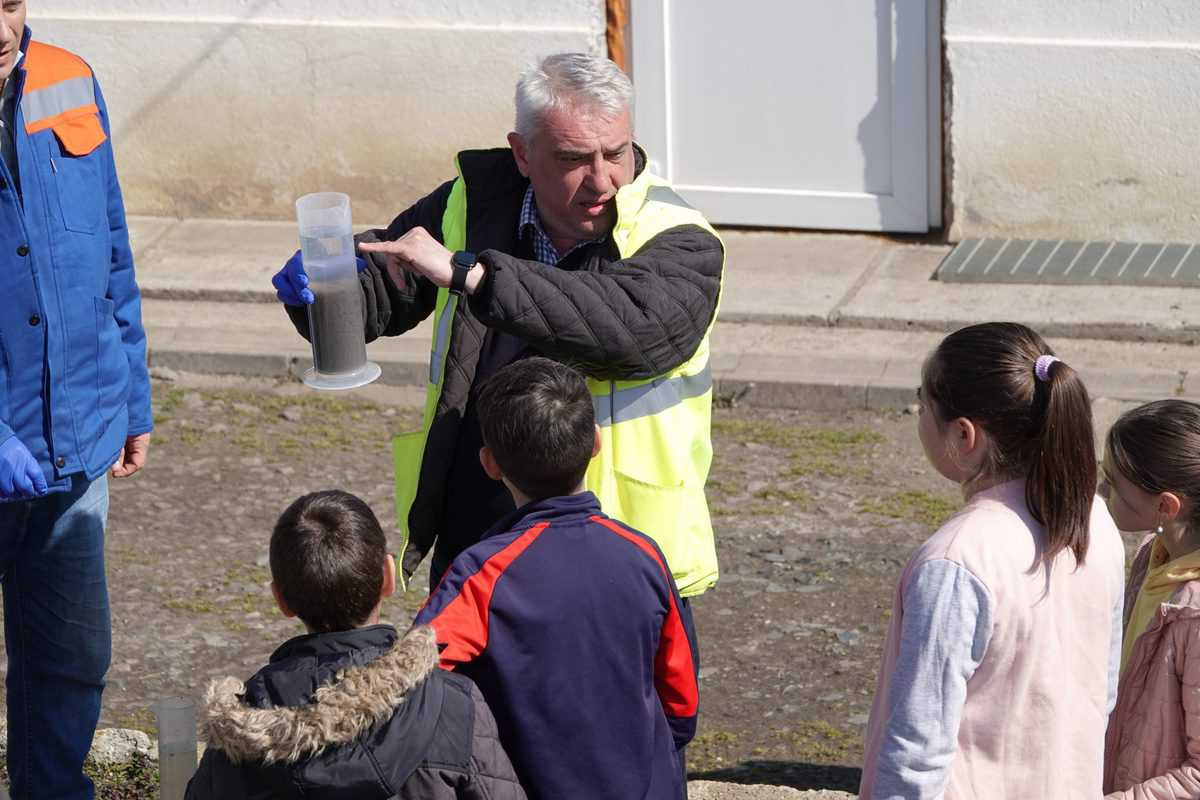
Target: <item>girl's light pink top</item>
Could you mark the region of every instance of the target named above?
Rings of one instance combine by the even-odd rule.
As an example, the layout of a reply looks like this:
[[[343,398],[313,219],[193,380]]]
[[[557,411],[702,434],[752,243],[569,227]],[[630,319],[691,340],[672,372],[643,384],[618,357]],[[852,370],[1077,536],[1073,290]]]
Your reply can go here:
[[[1070,549],[1059,553],[1047,569],[1040,561],[1046,533],[1024,505],[1024,481],[1015,481],[978,493],[911,557],[899,581],[868,730],[861,794],[862,798],[1099,798],[1102,792],[1105,723],[1115,698],[1116,673],[1120,652],[1124,566],[1123,543],[1102,501],[1097,499],[1092,508],[1089,548],[1084,563],[1078,566]]]

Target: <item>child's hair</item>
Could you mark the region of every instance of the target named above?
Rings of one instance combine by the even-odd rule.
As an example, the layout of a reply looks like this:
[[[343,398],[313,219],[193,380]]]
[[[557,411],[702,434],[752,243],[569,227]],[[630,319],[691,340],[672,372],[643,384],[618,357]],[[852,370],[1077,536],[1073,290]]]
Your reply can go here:
[[[1200,404],[1176,399],[1169,399],[1148,403],[1124,413],[1110,429],[1106,439],[1107,449],[1116,468],[1135,485],[1150,493],[1172,492],[1180,497],[1188,527],[1195,529],[1200,523]]]
[[[1088,547],[1090,514],[1098,475],[1090,399],[1082,380],[1068,364],[1057,360],[1048,365],[1044,382],[1034,374],[1038,357],[1055,353],[1034,330],[1016,323],[987,323],[966,327],[946,337],[928,358],[923,369],[922,386],[940,425],[957,418],[966,418],[985,429],[993,444],[984,474],[1000,479],[1026,478],[1026,503],[1033,517],[1046,527],[1047,540],[1042,557],[1047,564],[1063,549],[1072,549],[1078,564],[1084,562]]]
[[[356,496],[339,490],[327,490],[307,494],[294,501],[279,518],[271,536],[269,557],[272,579],[286,604],[312,631],[319,632],[350,630],[363,624],[379,602],[383,586],[386,552],[386,538],[376,517],[368,505]]]
[[[544,357],[531,357],[506,366],[489,378],[479,391],[477,408],[483,440],[506,477],[521,493],[534,500],[570,494],[576,490],[582,481],[593,452],[595,419],[592,399],[582,376],[573,369]]]

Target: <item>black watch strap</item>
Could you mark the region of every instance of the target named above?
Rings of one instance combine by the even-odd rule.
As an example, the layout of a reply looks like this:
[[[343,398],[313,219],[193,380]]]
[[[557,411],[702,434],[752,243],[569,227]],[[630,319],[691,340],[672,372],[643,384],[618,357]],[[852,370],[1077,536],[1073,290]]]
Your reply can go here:
[[[451,258],[452,270],[449,292],[459,295],[464,294],[467,276],[477,263],[475,254],[465,250],[455,251]]]

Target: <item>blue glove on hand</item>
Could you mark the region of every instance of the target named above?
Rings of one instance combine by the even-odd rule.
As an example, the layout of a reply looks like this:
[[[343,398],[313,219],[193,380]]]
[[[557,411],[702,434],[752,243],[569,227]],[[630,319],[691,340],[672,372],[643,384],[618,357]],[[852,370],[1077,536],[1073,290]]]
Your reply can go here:
[[[16,436],[11,436],[0,444],[0,500],[27,499],[47,494],[48,488],[43,471],[30,452]]]
[[[303,266],[301,253],[298,249],[293,256],[286,262],[282,269],[273,276],[272,283],[276,290],[277,298],[286,305],[297,306],[312,304],[314,300],[314,296],[308,286],[309,280]],[[362,273],[366,268],[366,262],[361,258],[356,256],[356,271]]]

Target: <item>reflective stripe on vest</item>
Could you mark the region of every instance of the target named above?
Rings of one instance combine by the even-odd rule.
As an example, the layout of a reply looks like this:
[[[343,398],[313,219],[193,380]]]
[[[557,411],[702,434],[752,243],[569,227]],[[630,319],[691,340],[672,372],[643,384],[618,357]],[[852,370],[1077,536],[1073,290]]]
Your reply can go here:
[[[648,383],[612,391],[608,394],[593,397],[596,423],[602,427],[617,424],[660,413],[689,399],[703,395],[711,390],[713,384],[710,366],[706,363],[698,374],[655,379]]]
[[[435,337],[431,351],[431,355],[429,367],[429,383],[435,385],[440,384],[442,370],[449,345],[451,326],[457,307],[459,296],[447,293],[447,297],[439,312]]]
[[[694,210],[694,207],[688,203],[669,186],[659,184],[650,186],[646,193],[643,203],[643,207],[650,202],[660,202],[685,208]]]

